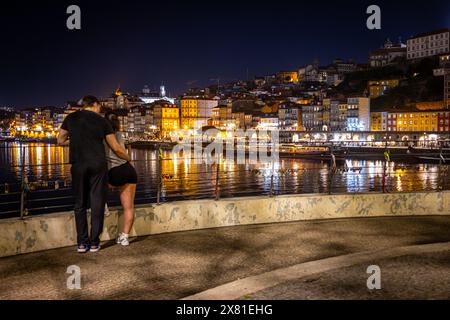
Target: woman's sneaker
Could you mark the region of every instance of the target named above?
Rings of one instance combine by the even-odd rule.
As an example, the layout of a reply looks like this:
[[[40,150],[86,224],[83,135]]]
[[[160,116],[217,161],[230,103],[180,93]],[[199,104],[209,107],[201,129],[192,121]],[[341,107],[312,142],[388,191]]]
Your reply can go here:
[[[89,247],[87,245],[81,244],[82,245],[78,245],[77,248],[77,252],[80,253],[85,253],[89,251]]]
[[[99,251],[101,247],[100,245],[91,245],[90,249],[89,250],[90,252],[94,252],[94,253]]]
[[[121,233],[118,238],[117,240],[117,244],[119,244],[123,246],[129,246],[129,240],[128,235],[127,235],[123,233]]]
[[[111,214],[111,213],[107,204],[105,204],[105,209],[104,213],[105,217],[109,217]]]

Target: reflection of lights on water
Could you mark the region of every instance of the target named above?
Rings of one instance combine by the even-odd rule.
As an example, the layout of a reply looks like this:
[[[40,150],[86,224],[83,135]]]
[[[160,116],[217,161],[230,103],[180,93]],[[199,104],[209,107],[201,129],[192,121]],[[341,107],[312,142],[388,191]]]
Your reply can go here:
[[[172,154],[173,171],[175,175],[178,171],[179,161],[178,156],[177,154]]]
[[[51,151],[52,149],[51,145],[47,145],[47,155],[48,159],[51,159],[52,155]]]
[[[36,148],[35,148],[31,151],[36,158],[36,164],[43,164],[42,160],[43,150],[42,146],[41,145],[37,145]],[[40,177],[42,174],[42,166],[38,165],[36,168],[37,177]]]
[[[274,179],[275,189],[281,184],[283,189],[308,193],[313,192],[322,192],[326,190],[329,176],[329,162],[311,162],[295,159],[281,159],[274,165]],[[164,173],[172,175],[172,170],[177,175],[182,174],[175,179],[165,179],[166,191],[173,192],[190,189],[194,192],[203,192],[197,185],[210,185],[215,167],[211,168],[204,165],[195,165],[192,158],[184,154],[175,155],[170,152],[165,152],[164,158],[174,160],[164,160],[162,165]],[[344,162],[355,171],[339,172],[335,176],[333,192],[362,192],[368,189],[381,191],[381,185],[384,161],[348,161]],[[403,192],[434,188],[438,185],[439,170],[438,166],[421,164],[413,165],[407,165],[407,170],[397,170],[403,167],[402,164],[388,163],[387,172],[391,175],[385,181],[393,191],[397,190]],[[254,190],[269,190],[271,181],[272,169],[271,163],[259,163],[255,166],[250,164],[248,160],[242,165],[224,157],[223,161],[220,167],[222,177],[226,177],[226,183],[230,183],[230,188],[238,189],[247,181],[252,181]],[[147,190],[154,189],[158,152],[147,150],[133,150],[136,168]],[[34,150],[29,143],[25,154],[27,160],[26,164],[36,165],[41,160],[43,164],[67,162],[68,148],[54,148],[44,144]],[[23,150],[22,145],[0,152],[5,154],[5,159],[15,166],[9,170],[19,178],[21,173],[18,165],[22,162]],[[57,179],[64,177],[70,179],[69,166],[60,165],[43,168],[43,181],[50,176]],[[33,178],[39,168],[33,166],[28,168]],[[360,175],[358,168],[362,169]],[[256,169],[258,173],[252,172]],[[337,166],[341,169],[342,165]]]
[[[376,177],[378,175],[379,171],[380,168],[378,166],[376,162],[372,162],[372,161],[367,163],[367,169],[370,179],[372,179]]]
[[[50,163],[54,163],[52,155],[51,150],[52,149],[50,145],[47,145],[47,161]],[[51,166],[46,166],[47,168],[47,175],[51,181],[52,178],[52,173]],[[54,152],[53,154],[54,156],[56,152]]]
[[[223,167],[226,167],[229,172],[233,172],[231,171],[235,170],[235,165],[234,161],[228,160],[229,159],[224,159],[222,162]]]
[[[401,192],[403,191],[402,182],[401,176],[397,176],[396,181],[396,186],[397,190]]]

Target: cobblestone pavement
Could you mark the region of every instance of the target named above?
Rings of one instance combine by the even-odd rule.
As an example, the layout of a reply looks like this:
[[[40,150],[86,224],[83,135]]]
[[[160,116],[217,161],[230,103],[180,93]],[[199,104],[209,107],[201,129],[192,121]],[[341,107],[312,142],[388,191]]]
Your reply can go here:
[[[179,299],[238,279],[305,262],[358,252],[412,245],[450,241],[450,219],[446,217],[400,217],[396,218],[370,218],[291,223],[238,227],[175,233],[138,238],[127,248],[107,243],[99,253],[77,254],[72,247],[0,259],[0,299]],[[67,277],[66,270],[71,264],[81,267],[81,290],[68,290],[66,286]],[[345,298],[345,284],[331,274],[323,274],[323,290],[335,289]],[[426,273],[427,266],[438,260],[445,261],[447,256],[432,255],[429,259],[421,257],[411,258],[411,266],[421,267],[416,272]],[[319,282],[310,280],[310,284],[318,283],[317,293],[290,296],[296,298],[320,297],[321,292]],[[284,289],[280,287],[273,291],[281,298]],[[253,298],[263,298],[267,291],[256,294]],[[397,259],[386,261],[388,269]],[[449,271],[439,269],[439,273]],[[386,289],[390,283],[385,283]]]
[[[366,283],[369,276],[366,272],[368,265],[358,265],[333,271],[318,274],[275,286],[256,293],[243,296],[242,299],[264,300],[268,299],[281,300],[306,300],[326,299],[339,300],[343,299],[372,300],[382,299],[387,300],[424,300],[433,299],[446,300],[450,299],[450,251],[413,256],[408,256],[382,260],[375,262],[380,268],[381,274],[381,290],[368,290]]]

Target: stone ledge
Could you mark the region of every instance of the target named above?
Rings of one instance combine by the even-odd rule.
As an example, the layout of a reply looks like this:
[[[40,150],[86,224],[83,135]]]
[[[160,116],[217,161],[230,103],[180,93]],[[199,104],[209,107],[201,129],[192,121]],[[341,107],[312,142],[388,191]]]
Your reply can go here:
[[[139,236],[191,230],[254,224],[277,223],[297,221],[365,217],[450,215],[450,192],[421,192],[419,193],[406,193],[384,194],[377,193],[333,195],[292,195],[273,197],[253,197],[224,199],[219,201],[207,200],[171,202],[160,205],[137,206],[136,211],[136,219],[131,236]],[[39,251],[75,245],[76,241],[74,215],[70,212],[35,216],[21,220],[16,218],[0,220],[0,257]],[[117,210],[111,210],[110,215],[106,217],[102,241],[110,240],[115,238],[122,224],[121,213]]]

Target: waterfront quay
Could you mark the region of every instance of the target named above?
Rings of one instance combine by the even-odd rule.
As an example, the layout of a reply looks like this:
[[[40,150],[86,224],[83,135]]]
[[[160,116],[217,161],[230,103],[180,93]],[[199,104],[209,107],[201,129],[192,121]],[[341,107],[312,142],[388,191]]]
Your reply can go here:
[[[449,254],[450,228],[448,217],[394,217],[301,222],[270,224],[183,232],[142,237],[134,239],[129,248],[122,248],[109,241],[98,255],[77,256],[70,247],[4,258],[0,258],[0,300],[33,299],[128,299],[240,299],[244,300],[277,299],[448,299],[449,278],[448,265]],[[368,275],[365,269],[374,263],[382,268],[382,290],[369,290],[366,285]],[[66,268],[71,265],[78,265],[81,270],[81,290],[68,290]]]

